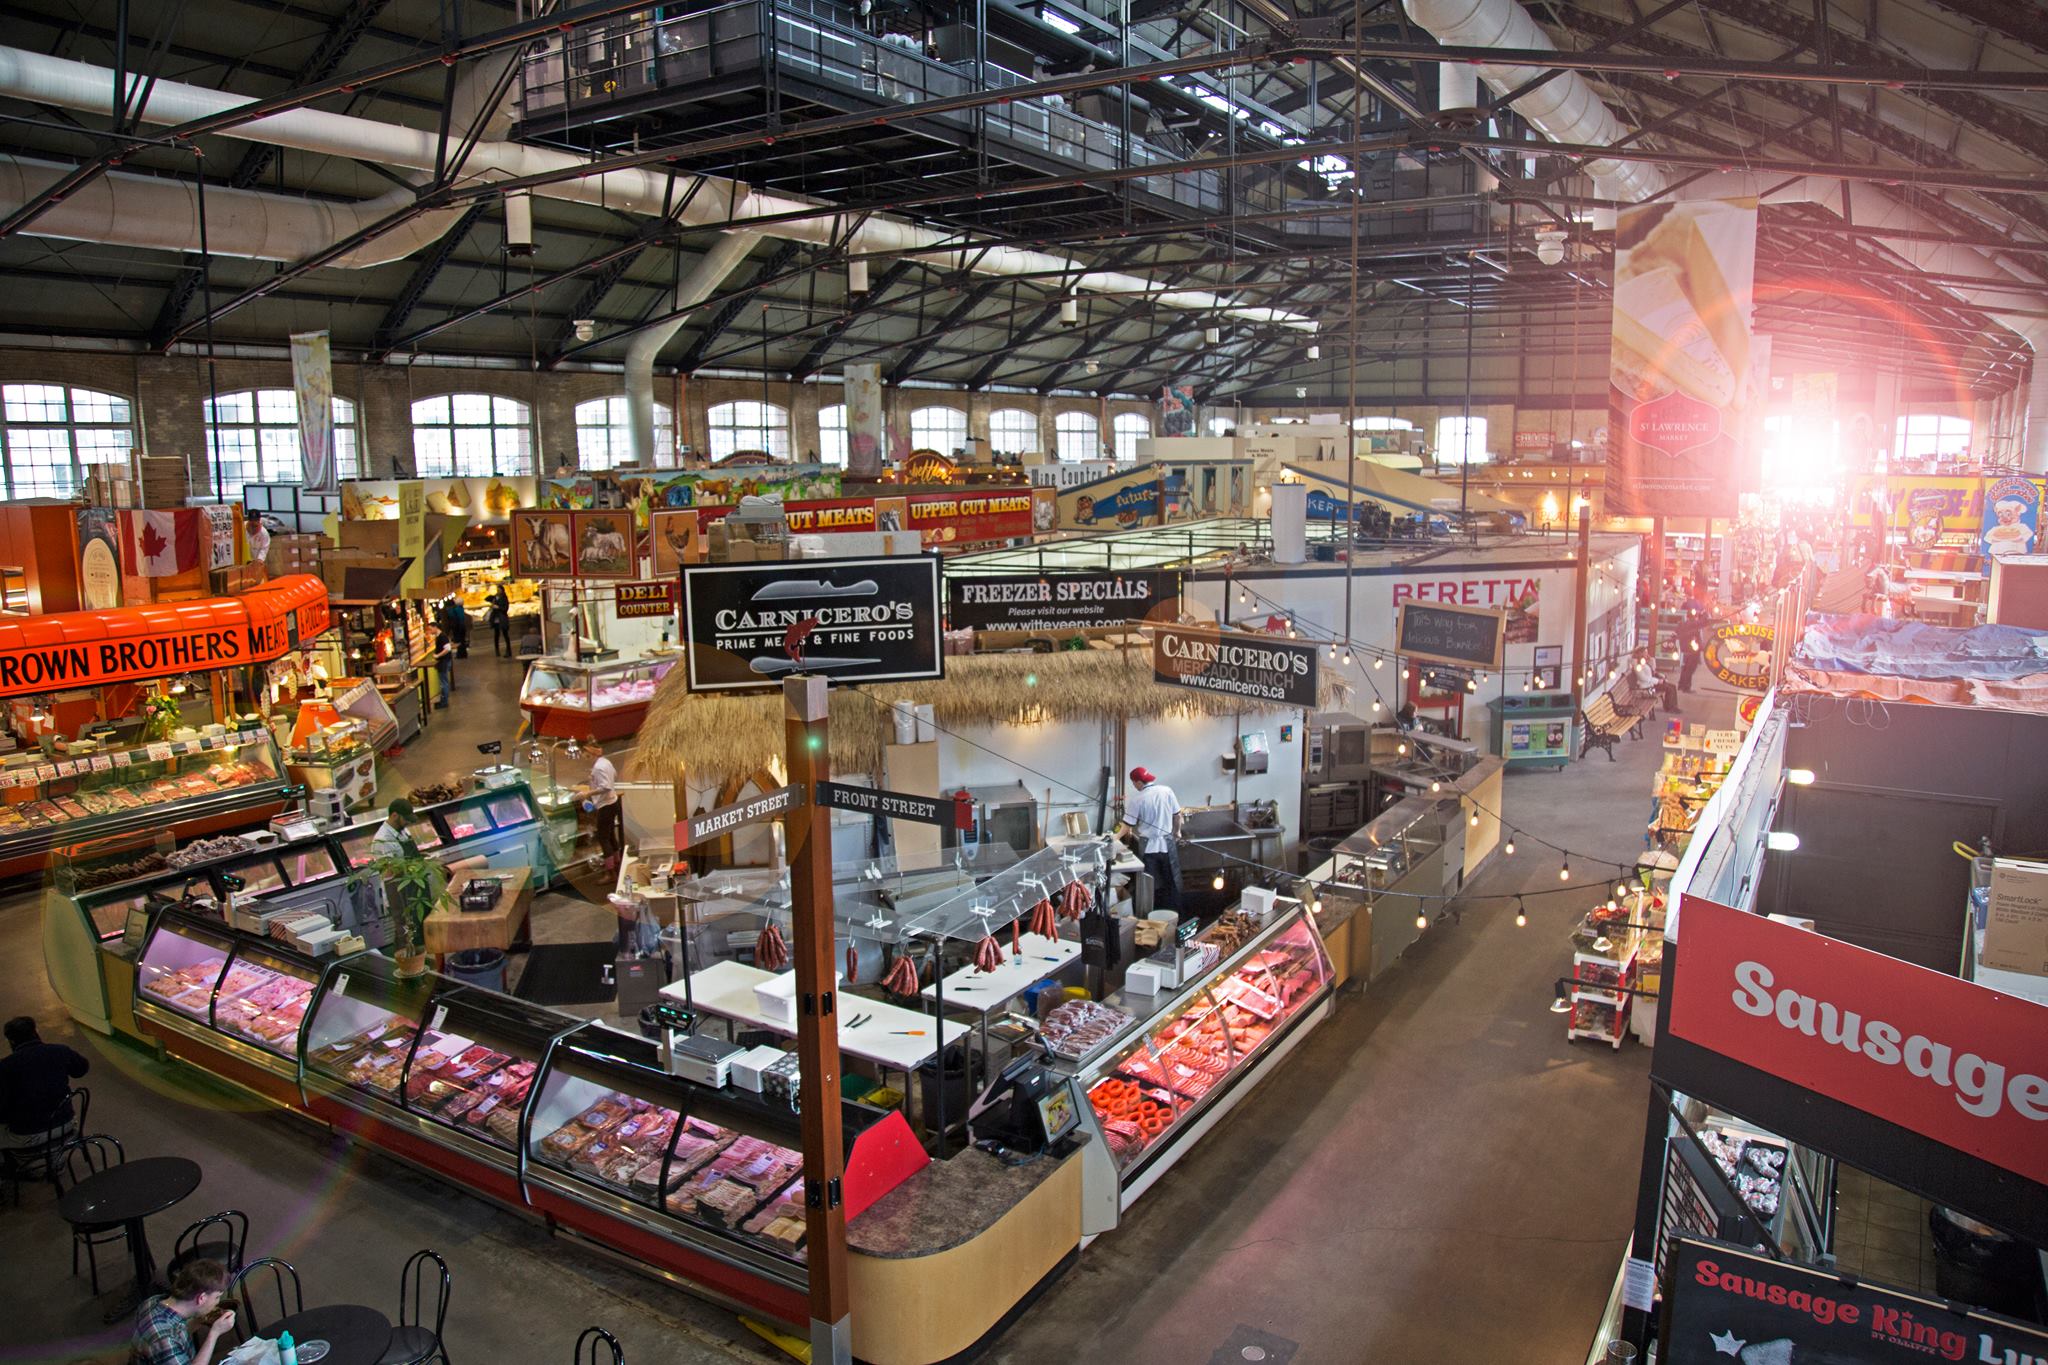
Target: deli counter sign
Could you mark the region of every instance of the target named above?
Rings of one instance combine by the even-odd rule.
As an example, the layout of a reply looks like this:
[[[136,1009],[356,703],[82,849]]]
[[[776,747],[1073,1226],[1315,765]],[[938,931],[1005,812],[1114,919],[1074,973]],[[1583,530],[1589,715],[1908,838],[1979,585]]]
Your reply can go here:
[[[1229,697],[1314,709],[1319,705],[1317,648],[1256,635],[1195,627],[1161,626],[1152,635],[1155,681]]]
[[[837,682],[925,679],[942,677],[940,572],[937,555],[688,566],[682,570],[683,619],[689,692],[736,691],[772,687],[788,676],[815,675]]]
[[[624,583],[616,585],[615,613],[621,619],[648,618],[669,615],[675,606],[675,583],[670,580],[653,581]]]

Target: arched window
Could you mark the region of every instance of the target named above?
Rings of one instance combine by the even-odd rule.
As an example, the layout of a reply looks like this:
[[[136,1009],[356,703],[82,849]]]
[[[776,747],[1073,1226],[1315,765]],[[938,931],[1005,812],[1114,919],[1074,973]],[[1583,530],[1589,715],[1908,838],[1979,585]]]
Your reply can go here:
[[[1480,417],[1448,416],[1439,419],[1436,430],[1435,459],[1438,464],[1482,464],[1491,458],[1487,445],[1487,419]]]
[[[818,417],[820,457],[825,464],[842,467],[847,465],[849,458],[849,440],[846,404],[838,404],[820,408]]]
[[[425,398],[412,404],[415,474],[420,477],[455,477],[526,476],[535,474],[530,406],[513,399],[470,393]]]
[[[915,410],[910,414],[912,449],[929,449],[950,457],[967,446],[968,420],[965,411],[943,406],[934,406]]]
[[[1972,430],[1971,419],[1933,414],[1908,414],[1897,418],[1896,456],[1903,459],[1959,459],[1969,453]]]
[[[84,466],[129,463],[134,445],[133,410],[129,400],[106,393],[57,385],[23,383],[0,386],[0,452],[4,452],[8,498],[69,497],[82,482]]]
[[[1152,437],[1152,425],[1149,419],[1142,414],[1126,412],[1118,414],[1113,418],[1112,425],[1115,458],[1120,461],[1131,461],[1137,458],[1137,443],[1139,439]]]
[[[631,463],[629,407],[624,395],[595,399],[577,405],[574,410],[579,469],[590,471],[604,470]],[[653,405],[653,466],[666,468],[676,466],[673,409],[658,402]]]
[[[207,431],[209,465],[205,492],[230,500],[240,498],[246,483],[304,483],[304,470],[295,391],[291,389],[266,389],[225,394],[201,404]],[[350,400],[335,396],[333,403],[334,447],[338,478],[360,478],[356,405]]]
[[[735,401],[712,406],[708,411],[709,455],[714,462],[740,451],[763,450],[779,462],[789,459],[789,416],[786,409],[772,404],[754,401]]]
[[[1055,422],[1058,459],[1064,462],[1092,460],[1100,457],[1101,449],[1098,422],[1093,415],[1083,412],[1064,412],[1057,415]]]
[[[994,453],[1004,455],[1019,455],[1040,449],[1038,417],[1033,412],[1022,409],[998,409],[990,415],[991,445]]]

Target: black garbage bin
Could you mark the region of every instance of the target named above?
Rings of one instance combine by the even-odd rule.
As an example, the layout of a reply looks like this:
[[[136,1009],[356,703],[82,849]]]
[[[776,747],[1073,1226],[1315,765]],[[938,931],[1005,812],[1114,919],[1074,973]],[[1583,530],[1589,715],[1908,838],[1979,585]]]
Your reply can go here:
[[[945,1123],[949,1129],[956,1128],[965,1122],[973,1094],[972,1079],[967,1051],[956,1043],[942,1054],[945,1062],[943,1087]],[[929,1060],[918,1068],[923,1123],[928,1130],[936,1133],[939,1121],[940,1072],[938,1060]]]
[[[455,951],[447,955],[444,964],[445,973],[452,978],[498,992],[504,992],[507,954],[497,948],[480,948]]]

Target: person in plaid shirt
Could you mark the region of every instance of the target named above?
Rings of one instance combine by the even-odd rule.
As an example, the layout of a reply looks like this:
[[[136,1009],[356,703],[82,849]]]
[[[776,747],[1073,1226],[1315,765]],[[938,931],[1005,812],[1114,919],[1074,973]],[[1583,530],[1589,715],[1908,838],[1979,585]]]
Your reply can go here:
[[[234,1324],[234,1312],[222,1310],[202,1327],[203,1339],[196,1343],[191,1321],[215,1313],[231,1280],[225,1267],[218,1261],[200,1258],[180,1267],[171,1276],[168,1293],[148,1298],[139,1309],[131,1345],[130,1365],[212,1365],[218,1343]]]

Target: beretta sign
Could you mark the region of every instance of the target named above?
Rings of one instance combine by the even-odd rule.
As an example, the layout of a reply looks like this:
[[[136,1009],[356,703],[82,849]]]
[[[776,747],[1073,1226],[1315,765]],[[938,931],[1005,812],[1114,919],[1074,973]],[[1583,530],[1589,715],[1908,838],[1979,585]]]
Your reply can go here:
[[[943,677],[939,567],[936,555],[688,566],[681,573],[688,691],[702,692],[758,689],[797,674],[820,675],[832,681],[881,681]]]
[[[1687,895],[1682,897],[1678,921],[1679,965],[1670,980],[1672,1034],[2035,1181],[2048,1184],[2048,1007],[1776,921]]]
[[[1314,709],[1318,704],[1317,648],[1256,635],[1200,627],[1160,626],[1152,634],[1155,681],[1241,699]]]
[[[1179,598],[1179,574],[1169,571],[1093,571],[1035,575],[947,576],[948,625],[953,629],[1053,631],[1118,625],[1145,620],[1166,609]]]

